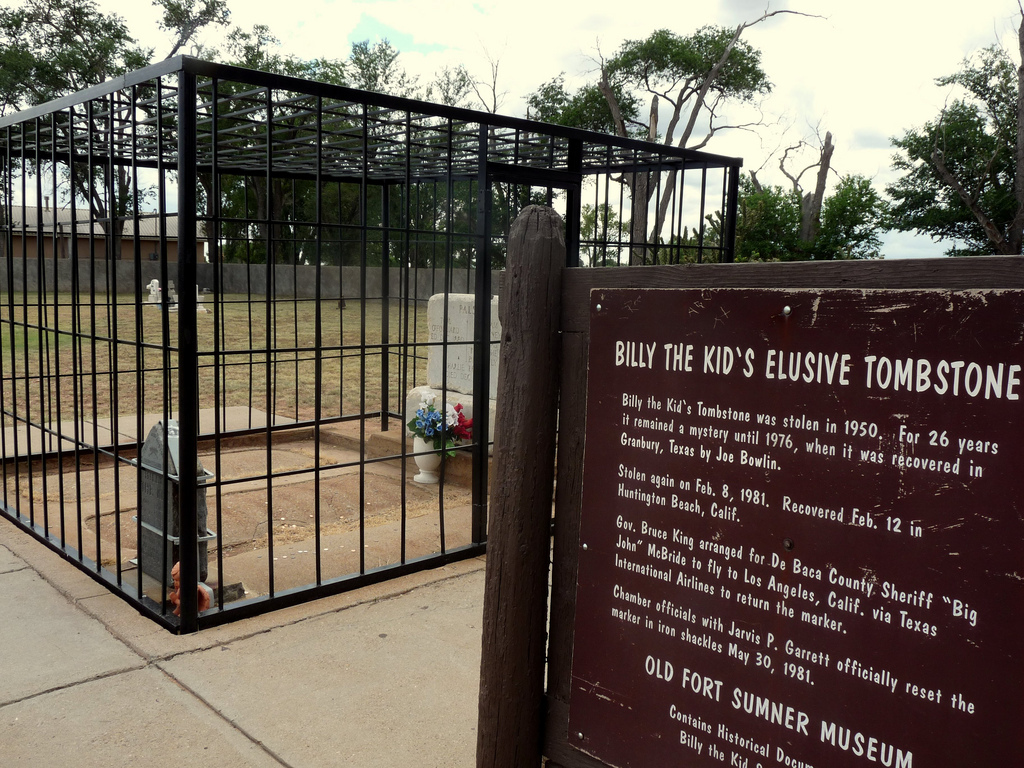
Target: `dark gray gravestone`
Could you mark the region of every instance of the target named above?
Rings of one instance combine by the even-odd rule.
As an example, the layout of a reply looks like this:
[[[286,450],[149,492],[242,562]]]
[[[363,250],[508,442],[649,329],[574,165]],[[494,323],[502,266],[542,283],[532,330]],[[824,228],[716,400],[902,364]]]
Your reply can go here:
[[[140,463],[141,508],[142,533],[139,550],[139,562],[143,572],[165,584],[171,584],[171,567],[179,558],[178,538],[180,529],[179,494],[180,463],[177,421],[170,419],[165,433],[163,422],[158,422],[151,430],[142,448]],[[197,532],[200,539],[198,557],[200,581],[205,581],[208,575],[207,515],[205,471],[198,457],[195,470],[200,481],[197,491]]]

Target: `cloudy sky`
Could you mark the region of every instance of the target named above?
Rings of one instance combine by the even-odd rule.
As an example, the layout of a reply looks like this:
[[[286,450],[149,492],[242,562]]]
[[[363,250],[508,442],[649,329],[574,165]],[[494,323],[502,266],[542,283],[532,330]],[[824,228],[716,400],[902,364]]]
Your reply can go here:
[[[353,41],[386,38],[402,52],[402,64],[425,82],[442,66],[462,63],[479,78],[489,76],[489,59],[498,62],[502,114],[524,115],[526,94],[562,71],[571,87],[592,77],[598,51],[613,55],[623,40],[643,38],[660,27],[685,35],[706,24],[734,26],[771,10],[789,9],[821,17],[779,15],[745,31],[744,39],[762,52],[763,65],[775,88],[762,107],[772,127],[756,135],[740,132],[717,135],[707,149],[716,153],[743,157],[745,169],[765,167],[758,177],[776,184],[786,181],[777,171],[777,148],[830,130],[834,137],[833,167],[839,174],[858,173],[871,177],[880,188],[892,179],[890,138],[935,117],[951,92],[933,85],[936,77],[956,71],[965,57],[985,46],[999,43],[1016,55],[1016,30],[1021,13],[1017,0],[858,0],[854,2],[810,0],[714,0],[673,2],[644,0],[571,0],[530,4],[485,0],[236,0],[231,3],[233,23],[246,29],[257,23],[268,24],[288,52],[304,57],[346,58]],[[99,0],[100,7],[124,16],[132,30],[162,55],[167,46],[155,32],[156,9],[138,0]],[[941,255],[949,245],[906,235],[890,235],[885,250],[887,257]]]

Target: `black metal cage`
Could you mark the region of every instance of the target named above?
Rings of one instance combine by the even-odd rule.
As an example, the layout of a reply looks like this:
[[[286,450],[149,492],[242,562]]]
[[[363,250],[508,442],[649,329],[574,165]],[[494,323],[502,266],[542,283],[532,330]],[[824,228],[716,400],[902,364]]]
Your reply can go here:
[[[497,353],[496,289],[510,223],[528,203],[552,204],[564,217],[568,267],[732,261],[739,160],[371,93],[178,57],[72,96],[0,119],[0,249],[0,451],[3,455],[3,513],[170,630],[189,631],[481,553],[486,539],[487,479]],[[458,403],[473,411],[473,434],[442,453],[439,484],[412,482],[415,460],[438,453],[410,442],[406,425],[431,396],[440,410]]]

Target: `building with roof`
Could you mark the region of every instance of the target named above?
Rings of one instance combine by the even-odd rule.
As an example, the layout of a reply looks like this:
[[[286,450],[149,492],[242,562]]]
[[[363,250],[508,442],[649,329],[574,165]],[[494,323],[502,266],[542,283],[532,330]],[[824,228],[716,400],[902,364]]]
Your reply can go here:
[[[143,261],[159,261],[178,262],[178,217],[174,214],[144,213],[113,220],[88,218],[88,209],[78,209],[68,206],[52,207],[47,197],[42,208],[32,205],[13,205],[9,208],[11,253],[17,258],[37,258],[41,255],[44,260],[88,259],[131,260],[137,256]],[[200,234],[196,239],[197,261],[205,262],[205,244]],[[121,228],[117,236],[112,233],[113,228]]]

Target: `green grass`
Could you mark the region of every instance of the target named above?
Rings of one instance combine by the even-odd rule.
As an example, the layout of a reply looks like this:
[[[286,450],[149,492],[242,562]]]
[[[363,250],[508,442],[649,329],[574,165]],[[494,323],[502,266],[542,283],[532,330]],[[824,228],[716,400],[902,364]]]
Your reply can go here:
[[[407,387],[425,380],[425,350],[414,360],[405,341],[427,341],[426,307],[406,318],[404,304],[389,302],[388,373],[385,378],[382,343],[383,302],[349,300],[344,310],[334,301],[248,301],[242,296],[225,296],[220,299],[216,319],[213,311],[197,315],[200,408],[247,406],[293,418],[331,417],[380,410],[386,391],[392,408],[400,408]],[[89,304],[85,295],[74,305],[70,294],[61,294],[40,308],[37,296],[15,297],[13,312],[10,303],[0,304],[0,353],[4,408],[47,421],[55,419],[59,403],[61,421],[76,413],[87,418],[110,418],[115,407],[120,415],[162,412],[166,404],[177,410],[178,375],[177,354],[179,316],[151,305],[137,305],[131,296],[119,296],[114,303]]]
[[[11,350],[15,350],[23,358],[25,354],[38,355],[42,345],[46,350],[53,349],[60,343],[62,337],[51,331],[42,331],[32,328],[25,328],[8,324],[0,340],[0,353],[5,364],[5,368],[10,365]],[[12,330],[14,338],[12,342]]]

